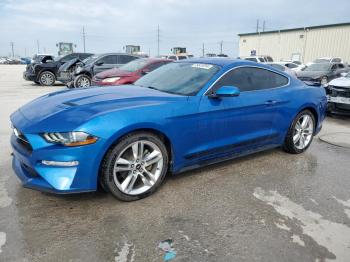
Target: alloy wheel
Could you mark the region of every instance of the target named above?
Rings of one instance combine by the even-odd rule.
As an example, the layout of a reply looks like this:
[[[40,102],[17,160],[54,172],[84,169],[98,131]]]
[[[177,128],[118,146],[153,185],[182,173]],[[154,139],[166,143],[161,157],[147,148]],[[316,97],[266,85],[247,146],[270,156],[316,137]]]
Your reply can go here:
[[[80,87],[89,87],[90,85],[90,79],[88,77],[82,76],[81,76],[77,82],[77,86]]]
[[[114,164],[113,175],[114,182],[120,191],[129,195],[139,195],[151,189],[158,180],[163,171],[164,161],[162,152],[156,144],[147,140],[139,140],[127,146],[117,157]]]
[[[43,73],[40,78],[40,82],[44,85],[52,85],[54,81],[54,78],[52,74],[50,73]]]
[[[300,150],[302,150],[307,147],[310,143],[312,139],[314,128],[314,123],[313,119],[310,115],[306,114],[302,114],[298,120],[295,125],[293,137],[293,142],[296,148]]]

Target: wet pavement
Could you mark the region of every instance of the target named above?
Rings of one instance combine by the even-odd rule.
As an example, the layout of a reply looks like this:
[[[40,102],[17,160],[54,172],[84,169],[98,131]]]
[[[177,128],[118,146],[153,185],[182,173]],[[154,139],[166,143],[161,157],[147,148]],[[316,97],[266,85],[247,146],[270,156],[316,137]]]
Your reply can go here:
[[[104,193],[94,193],[66,196],[57,196],[22,188],[11,168],[10,127],[9,114],[21,105],[40,95],[56,90],[62,90],[64,86],[46,87],[37,86],[21,79],[24,67],[2,65],[0,69],[0,173],[0,261],[115,261],[119,262],[134,261],[163,261],[165,251],[159,248],[159,243],[171,238],[172,248],[176,255],[175,261],[350,261],[350,149],[322,142],[317,136],[308,151],[301,155],[291,155],[276,149],[178,175],[167,179],[159,191],[146,199],[130,203],[123,203]],[[338,132],[350,134],[350,119],[328,118],[320,135]]]

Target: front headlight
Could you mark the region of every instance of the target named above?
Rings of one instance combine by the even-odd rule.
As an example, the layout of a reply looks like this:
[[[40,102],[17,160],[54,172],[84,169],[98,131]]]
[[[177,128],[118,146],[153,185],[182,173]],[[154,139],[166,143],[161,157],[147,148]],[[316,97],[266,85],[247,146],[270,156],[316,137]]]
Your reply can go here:
[[[117,81],[120,80],[120,77],[109,77],[111,78],[106,78],[101,81],[104,83],[112,83]]]
[[[92,144],[96,142],[98,138],[84,132],[53,132],[51,133],[45,133],[42,135],[47,142],[52,143],[61,144],[67,146],[80,146],[85,145]]]

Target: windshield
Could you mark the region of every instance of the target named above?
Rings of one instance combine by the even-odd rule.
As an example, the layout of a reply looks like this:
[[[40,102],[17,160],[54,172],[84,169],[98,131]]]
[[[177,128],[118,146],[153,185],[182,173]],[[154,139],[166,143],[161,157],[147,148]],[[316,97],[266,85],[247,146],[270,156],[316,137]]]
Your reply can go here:
[[[86,58],[82,61],[84,64],[88,64],[92,62],[97,58],[98,58],[98,55],[93,55],[91,56]]]
[[[182,95],[193,95],[197,94],[200,89],[219,71],[219,67],[215,65],[210,64],[190,63],[170,63],[159,68],[136,81],[135,85],[152,88],[160,91]]]
[[[314,63],[321,63],[330,62],[330,59],[325,58],[322,58],[314,60]]]
[[[118,68],[124,71],[130,72],[134,72],[144,67],[150,61],[147,59],[136,59]]]
[[[303,70],[306,71],[328,71],[330,67],[330,64],[328,63],[321,63],[317,64],[312,64]]]

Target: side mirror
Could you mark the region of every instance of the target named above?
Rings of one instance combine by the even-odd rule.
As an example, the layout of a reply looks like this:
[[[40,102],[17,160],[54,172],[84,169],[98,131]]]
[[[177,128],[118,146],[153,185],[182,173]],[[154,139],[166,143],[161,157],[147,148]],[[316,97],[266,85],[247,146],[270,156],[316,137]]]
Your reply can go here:
[[[347,72],[343,72],[340,74],[342,77],[345,77],[349,74]]]
[[[102,61],[98,61],[94,64],[97,66],[100,66],[104,64],[104,62]]]
[[[141,72],[142,75],[145,75],[151,72],[150,71],[149,69],[143,69]]]
[[[223,86],[216,90],[217,91],[210,96],[216,98],[221,97],[235,97],[240,95],[240,89],[234,86]]]

